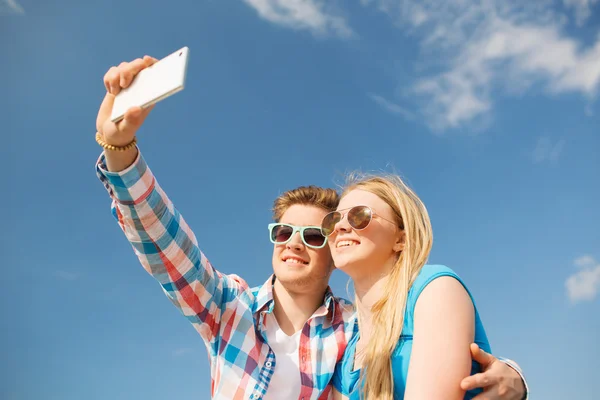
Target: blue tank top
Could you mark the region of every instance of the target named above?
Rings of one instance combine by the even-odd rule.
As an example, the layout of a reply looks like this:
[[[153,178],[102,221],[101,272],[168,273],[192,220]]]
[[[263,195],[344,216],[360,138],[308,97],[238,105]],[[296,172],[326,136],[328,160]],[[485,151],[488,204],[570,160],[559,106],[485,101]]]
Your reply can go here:
[[[459,276],[448,267],[437,265],[425,265],[409,290],[402,333],[397,345],[392,355],[391,361],[394,383],[394,400],[403,400],[405,390],[412,345],[414,321],[414,313],[417,300],[424,288],[435,279],[444,276],[449,276],[458,280],[467,291],[473,303],[475,311],[475,342],[486,352],[491,353],[491,349],[482,323],[472,296]],[[333,378],[333,385],[341,393],[353,400],[363,399],[362,385],[358,385],[361,370],[353,370],[356,346],[359,336],[355,334],[348,344],[344,356],[337,366]],[[482,390],[478,389],[466,392],[464,399],[471,399]],[[480,365],[473,360],[471,375],[480,372]]]

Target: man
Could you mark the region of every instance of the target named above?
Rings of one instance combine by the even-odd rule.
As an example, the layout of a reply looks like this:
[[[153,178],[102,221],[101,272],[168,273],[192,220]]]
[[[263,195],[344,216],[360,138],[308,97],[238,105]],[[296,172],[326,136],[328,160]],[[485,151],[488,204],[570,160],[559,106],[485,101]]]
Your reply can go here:
[[[334,297],[327,284],[334,265],[324,237],[316,232],[323,217],[337,206],[338,197],[334,190],[314,187],[302,187],[286,192],[275,201],[274,216],[275,224],[270,225],[271,239],[274,244],[273,261],[274,274],[259,288],[250,288],[239,276],[222,274],[214,269],[198,247],[195,236],[156,181],[137,148],[135,135],[151,109],[131,108],[117,125],[109,119],[116,93],[128,86],[139,71],[155,63],[156,59],[147,56],[109,69],[104,78],[107,93],[98,113],[96,141],[105,149],[97,164],[97,172],[113,200],[113,211],[143,266],[162,286],[165,293],[189,320],[204,340],[211,360],[211,396],[216,399],[325,399],[331,396],[331,378],[336,364],[340,359],[351,336],[356,332],[355,315],[350,303]],[[475,359],[483,364],[485,372],[463,380],[463,389],[485,386],[481,382],[488,382],[485,394],[487,399],[522,399],[525,393],[524,381],[516,370],[490,356],[473,349]]]

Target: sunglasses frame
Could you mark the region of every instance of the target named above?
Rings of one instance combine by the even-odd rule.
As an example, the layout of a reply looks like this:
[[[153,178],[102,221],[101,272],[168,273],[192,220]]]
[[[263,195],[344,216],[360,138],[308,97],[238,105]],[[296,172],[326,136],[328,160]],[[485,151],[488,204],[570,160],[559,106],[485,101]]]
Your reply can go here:
[[[335,223],[331,232],[327,236],[323,227],[323,223],[321,223],[321,231],[324,236],[328,237],[333,234],[335,230],[335,226],[345,218],[346,218],[350,211],[356,208],[367,208],[370,212],[370,216],[369,220],[367,224],[364,228],[355,228],[348,219],[348,224],[355,230],[360,231],[366,229],[370,224],[374,217],[378,217],[391,223],[397,227],[397,223],[390,220],[376,213],[376,212],[372,207],[364,205],[358,205],[351,207],[347,208],[330,212],[326,214],[322,221],[332,214],[337,213],[341,215],[340,219]],[[344,213],[343,211],[348,211]]]
[[[321,227],[317,226],[297,226],[289,224],[283,223],[271,223],[268,225],[269,233],[269,237],[270,241],[274,244],[279,245],[287,244],[294,236],[298,232],[300,232],[300,236],[302,241],[304,245],[310,248],[316,249],[320,249],[326,246],[328,241],[328,237],[323,234]],[[307,243],[304,237],[304,231],[307,229],[317,229],[321,234],[324,238],[324,243],[320,246],[315,246]],[[292,228],[292,232],[290,236],[286,241],[282,242],[278,242],[273,240],[273,229],[277,226],[281,226],[279,225]]]

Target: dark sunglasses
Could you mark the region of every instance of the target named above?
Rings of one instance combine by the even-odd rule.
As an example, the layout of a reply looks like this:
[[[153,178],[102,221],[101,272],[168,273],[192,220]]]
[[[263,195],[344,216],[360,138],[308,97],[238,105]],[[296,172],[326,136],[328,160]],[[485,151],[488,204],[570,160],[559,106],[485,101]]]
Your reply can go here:
[[[270,232],[270,239],[273,244],[285,244],[289,242],[296,232],[300,232],[302,242],[308,247],[318,249],[322,248],[327,244],[327,239],[323,234],[320,227],[312,226],[297,226],[281,223],[272,223],[267,226]]]
[[[358,230],[363,230],[369,225],[374,216],[377,216],[397,226],[396,222],[391,221],[388,219],[376,214],[369,206],[356,206],[351,208],[328,213],[323,219],[321,225],[321,230],[324,236],[329,236],[335,231],[335,225],[343,219],[346,214],[347,216],[348,222],[353,229]],[[340,211],[349,210],[345,214]]]

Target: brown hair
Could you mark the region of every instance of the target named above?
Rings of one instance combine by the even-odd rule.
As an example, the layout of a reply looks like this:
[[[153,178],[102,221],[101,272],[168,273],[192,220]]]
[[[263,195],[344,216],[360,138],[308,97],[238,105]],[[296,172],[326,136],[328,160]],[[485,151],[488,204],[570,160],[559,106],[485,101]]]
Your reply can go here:
[[[338,193],[334,189],[318,187],[318,186],[311,185],[309,186],[302,186],[285,192],[279,196],[274,202],[272,210],[273,214],[273,219],[278,222],[288,208],[296,204],[305,205],[309,205],[321,208],[327,211],[333,211],[336,209],[340,199]]]

